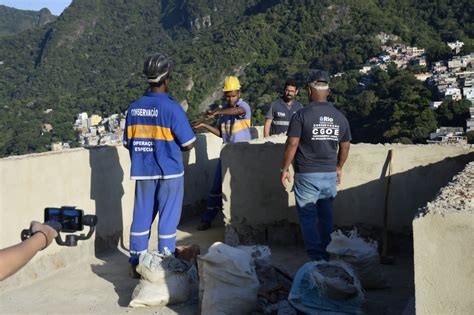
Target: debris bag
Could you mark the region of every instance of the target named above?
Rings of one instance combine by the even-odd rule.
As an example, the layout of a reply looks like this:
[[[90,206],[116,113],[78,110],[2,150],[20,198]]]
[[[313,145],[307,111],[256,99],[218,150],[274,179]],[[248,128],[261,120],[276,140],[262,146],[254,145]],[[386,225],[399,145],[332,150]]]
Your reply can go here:
[[[336,231],[331,234],[331,241],[326,249],[328,253],[330,253],[332,258],[338,259],[346,262],[352,265],[364,289],[387,288],[388,284],[380,264],[380,258],[378,252],[378,247],[376,241],[366,241],[358,235],[357,230],[352,230],[347,237],[342,231]]]
[[[133,307],[162,306],[185,302],[197,298],[198,286],[197,270],[195,265],[183,260],[177,258],[172,255],[162,255],[156,251],[152,251],[140,256],[139,264],[136,271],[141,274],[142,278],[132,293],[132,299],[128,306]]]
[[[214,314],[248,314],[255,310],[257,302],[257,293],[259,285],[254,265],[250,256],[244,251],[216,241],[209,249],[208,253],[204,256],[198,256],[198,265],[200,269],[200,296],[202,297],[201,306],[201,314],[211,315]]]
[[[248,253],[252,259],[255,265],[259,286],[257,304],[257,310],[266,314],[272,314],[281,309],[281,313],[284,314],[285,310],[280,306],[280,302],[286,302],[291,285],[292,282],[278,273],[272,263],[271,251],[269,247],[264,245],[254,245],[250,246],[238,246],[237,248],[242,250]],[[288,304],[289,308],[293,310],[296,313]]]
[[[317,262],[308,262],[299,269],[296,274],[289,295],[288,300],[293,307],[306,314],[317,314],[320,312],[335,312],[353,314],[363,314],[362,306],[365,300],[365,296],[362,290],[361,285],[355,274],[349,264],[338,261],[325,262],[321,261]]]
[[[259,290],[266,290],[274,288],[278,285],[278,281],[276,272],[272,264],[271,251],[268,246],[260,245],[254,245],[252,246],[238,246],[237,248],[242,250],[246,252],[251,258],[255,266],[256,271],[259,282]]]
[[[185,260],[179,259],[170,253],[168,255],[159,253],[158,251],[150,251],[141,256],[140,254],[139,263],[136,269],[143,279],[147,280],[152,283],[164,281],[167,277],[176,273],[181,273],[186,271],[190,268],[191,264]]]

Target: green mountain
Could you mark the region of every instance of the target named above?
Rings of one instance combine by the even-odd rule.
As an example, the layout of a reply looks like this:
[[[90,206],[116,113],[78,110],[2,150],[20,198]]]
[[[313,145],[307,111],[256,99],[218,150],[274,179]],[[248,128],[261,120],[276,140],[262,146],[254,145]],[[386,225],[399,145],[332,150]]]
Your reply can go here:
[[[369,0],[365,1],[345,0],[328,1],[293,0],[136,0],[74,0],[59,18],[39,29],[28,30],[18,35],[0,38],[0,133],[0,156],[44,151],[51,141],[76,139],[71,124],[79,111],[107,115],[124,111],[130,102],[140,96],[146,88],[141,72],[144,56],[154,52],[161,52],[170,56],[175,64],[172,92],[177,101],[187,100],[190,105],[189,115],[192,119],[198,116],[207,102],[202,102],[218,89],[224,76],[241,72],[244,98],[251,103],[256,121],[261,120],[264,106],[277,97],[286,76],[295,76],[301,83],[310,68],[326,69],[333,74],[354,69],[379,52],[380,48],[375,36],[379,32],[392,33],[400,36],[405,43],[427,48],[431,60],[450,55],[443,41],[457,39],[466,42],[465,50],[472,49],[474,41],[473,8],[471,0],[447,1]],[[367,129],[358,141],[395,140],[395,135],[382,136],[387,130]],[[358,110],[347,106],[357,95],[335,95],[340,107],[346,108],[350,118]],[[358,77],[354,75],[337,84],[339,93],[356,93],[356,89],[351,89]],[[41,126],[45,122],[54,126],[53,132],[42,134]],[[356,117],[363,125],[363,117]],[[372,107],[379,108],[376,102]]]
[[[54,21],[56,17],[46,8],[44,8],[39,11],[20,10],[2,5],[0,5],[0,36],[16,34],[26,30],[35,28],[43,26],[49,23]]]

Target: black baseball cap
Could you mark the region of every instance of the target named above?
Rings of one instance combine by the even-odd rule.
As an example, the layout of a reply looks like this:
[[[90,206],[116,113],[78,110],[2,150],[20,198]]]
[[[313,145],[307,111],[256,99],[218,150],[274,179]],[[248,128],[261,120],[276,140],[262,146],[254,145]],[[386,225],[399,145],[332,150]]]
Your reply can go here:
[[[328,83],[330,82],[330,78],[328,72],[321,70],[311,70],[308,76],[308,78],[307,82],[310,83],[316,81],[320,82],[324,82]]]

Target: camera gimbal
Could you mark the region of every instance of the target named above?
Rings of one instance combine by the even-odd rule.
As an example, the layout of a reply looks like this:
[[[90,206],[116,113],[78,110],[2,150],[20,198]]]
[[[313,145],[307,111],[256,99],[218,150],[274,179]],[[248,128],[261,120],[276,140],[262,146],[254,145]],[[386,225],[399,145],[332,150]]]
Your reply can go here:
[[[82,218],[82,224],[90,227],[89,231],[87,235],[82,233],[80,235],[72,234],[67,234],[64,242],[60,233],[64,226],[60,222],[49,220],[44,223],[55,229],[58,233],[55,239],[57,244],[61,246],[69,246],[67,247],[77,246],[77,242],[81,240],[86,240],[90,238],[93,234],[95,230],[95,226],[97,225],[98,219],[96,215],[83,215]],[[23,241],[32,236],[31,228],[22,230],[21,235],[21,240]],[[61,207],[61,210],[71,210],[75,209],[75,207]]]

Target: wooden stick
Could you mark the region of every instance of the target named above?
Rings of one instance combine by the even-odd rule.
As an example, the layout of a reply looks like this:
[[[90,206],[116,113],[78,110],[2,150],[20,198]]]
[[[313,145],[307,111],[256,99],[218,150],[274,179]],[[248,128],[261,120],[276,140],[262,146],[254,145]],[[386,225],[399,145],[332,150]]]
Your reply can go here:
[[[388,229],[388,204],[390,192],[390,188],[391,178],[393,171],[392,167],[393,151],[391,148],[388,152],[388,176],[385,196],[384,209],[383,227],[382,246],[382,256],[387,256],[387,249]]]

